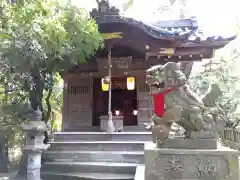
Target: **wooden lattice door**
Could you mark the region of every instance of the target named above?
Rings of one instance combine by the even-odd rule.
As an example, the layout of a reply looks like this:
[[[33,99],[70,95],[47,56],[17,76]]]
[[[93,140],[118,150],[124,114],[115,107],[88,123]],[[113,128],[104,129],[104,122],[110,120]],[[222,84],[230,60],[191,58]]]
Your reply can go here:
[[[67,114],[68,118],[69,126],[68,128],[78,129],[79,128],[89,127],[92,126],[92,78],[79,78],[77,79],[73,79],[75,80],[70,82],[68,86],[68,104],[67,108],[68,112]]]

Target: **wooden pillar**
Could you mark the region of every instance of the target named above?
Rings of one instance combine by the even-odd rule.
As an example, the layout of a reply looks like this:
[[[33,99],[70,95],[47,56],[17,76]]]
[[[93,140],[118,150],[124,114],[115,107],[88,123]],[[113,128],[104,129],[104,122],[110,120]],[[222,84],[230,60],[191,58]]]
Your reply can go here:
[[[148,85],[146,84],[146,80],[145,75],[141,75],[137,76],[137,90],[138,108],[138,126],[143,126],[145,122],[146,123],[149,122],[152,115],[152,108],[153,110],[151,95],[150,96]]]

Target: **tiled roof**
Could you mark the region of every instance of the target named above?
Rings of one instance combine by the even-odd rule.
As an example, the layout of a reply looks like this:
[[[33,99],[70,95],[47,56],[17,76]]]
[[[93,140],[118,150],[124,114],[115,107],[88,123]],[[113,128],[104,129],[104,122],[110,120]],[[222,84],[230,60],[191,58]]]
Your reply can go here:
[[[110,23],[122,23],[131,25],[141,29],[147,33],[150,36],[157,39],[163,39],[172,41],[179,40],[185,42],[199,43],[203,42],[230,41],[236,38],[236,36],[227,37],[227,38],[220,36],[206,36],[199,28],[197,22],[195,18],[175,20],[165,21],[161,21],[154,23],[149,23],[138,21],[133,18],[129,18],[119,15],[119,10],[114,7],[110,7],[106,1],[102,0],[99,4],[98,9],[93,9],[90,13],[91,17],[93,17],[99,25]],[[105,9],[104,11],[101,9]]]
[[[170,35],[178,35],[180,36],[184,34],[186,35],[187,34],[188,36],[186,40],[188,42],[193,42],[210,41],[230,41],[236,38],[236,36],[234,35],[229,37],[217,36],[219,35],[213,36],[206,36],[202,30],[200,30],[195,19],[190,19],[192,18],[188,19],[183,19],[172,21],[160,21],[156,23],[152,23],[150,24],[146,23],[147,25],[155,30],[160,32],[164,32],[164,31]]]
[[[211,41],[229,41],[233,40],[237,36],[233,36],[226,38],[225,38],[221,36],[206,36],[198,27],[196,23],[196,22],[191,19],[187,19],[172,21],[165,21],[151,24],[138,21],[132,18],[128,18],[122,17],[118,15],[106,15],[102,17],[95,17],[96,21],[99,25],[109,23],[123,23],[135,26],[141,29],[151,36],[157,39],[166,39],[174,41],[175,40],[181,40],[185,42],[192,42]]]

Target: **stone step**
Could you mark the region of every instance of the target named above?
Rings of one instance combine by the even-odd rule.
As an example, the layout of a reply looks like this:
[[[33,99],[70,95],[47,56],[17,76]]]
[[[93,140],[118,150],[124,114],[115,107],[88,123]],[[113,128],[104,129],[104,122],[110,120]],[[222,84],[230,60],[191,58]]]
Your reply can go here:
[[[41,172],[41,174],[42,180],[132,180],[134,179],[134,175],[130,174],[124,174],[106,173],[61,173],[45,172]]]
[[[148,141],[68,141],[66,142],[51,142],[51,145],[50,150],[58,151],[59,150],[67,150],[86,151],[93,151],[91,150],[98,151],[143,151],[144,149],[144,144]]]
[[[117,162],[132,163],[136,163],[143,164],[144,160],[144,152],[138,151],[128,151],[130,152],[124,151],[46,151],[43,155],[43,161],[54,162]]]
[[[80,141],[78,140],[85,141],[128,141],[151,141],[152,139],[152,137],[151,132],[116,132],[112,133],[100,132],[59,132],[54,134],[54,140],[55,142],[64,141]]]
[[[136,171],[136,167],[139,165],[135,163],[123,163],[103,162],[45,162],[47,163],[43,163],[42,172],[49,171],[49,170],[53,173],[79,173],[106,173],[125,174],[132,174],[134,175]]]

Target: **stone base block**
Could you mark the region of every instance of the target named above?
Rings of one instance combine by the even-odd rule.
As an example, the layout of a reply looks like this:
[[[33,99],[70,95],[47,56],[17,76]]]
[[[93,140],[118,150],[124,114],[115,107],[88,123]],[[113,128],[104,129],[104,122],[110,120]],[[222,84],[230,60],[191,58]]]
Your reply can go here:
[[[112,119],[115,129],[116,132],[122,132],[123,130],[123,116],[113,116]],[[109,117],[107,116],[101,116],[100,119],[100,127],[101,131],[106,132],[107,132],[108,126]]]
[[[187,149],[216,149],[217,147],[217,140],[215,139],[189,139],[182,137],[173,137],[171,138],[165,139],[163,143],[161,143],[161,140],[157,140],[157,147],[162,148],[170,148]]]
[[[145,180],[238,180],[239,178],[238,155],[240,154],[238,151],[227,148],[211,149],[210,150],[204,149],[184,149],[156,148],[156,145],[152,143],[146,143],[145,146]]]

